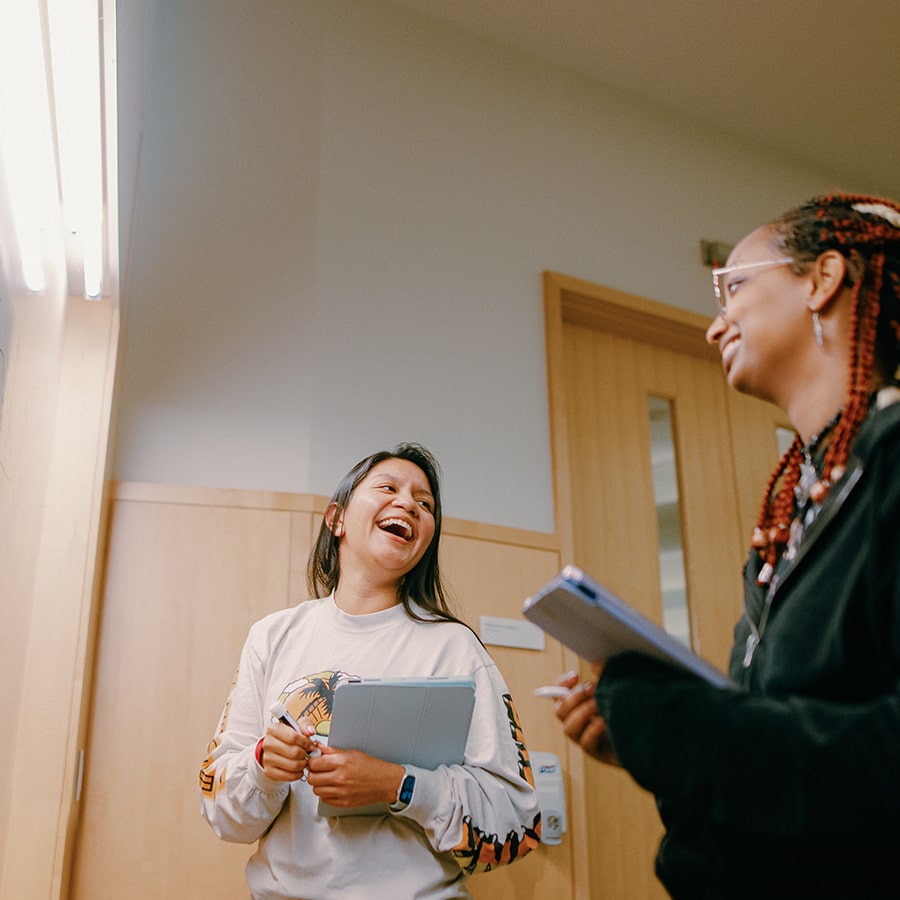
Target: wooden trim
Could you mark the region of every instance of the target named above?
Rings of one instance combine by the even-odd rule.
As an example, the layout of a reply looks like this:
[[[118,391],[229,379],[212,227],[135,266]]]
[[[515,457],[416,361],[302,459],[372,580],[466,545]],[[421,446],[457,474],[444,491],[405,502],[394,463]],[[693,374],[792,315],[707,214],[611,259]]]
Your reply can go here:
[[[542,532],[538,532],[444,516],[442,533],[466,538],[547,551],[558,552],[559,548],[556,535]]]
[[[553,491],[555,515],[555,531],[558,537],[561,556],[564,561],[571,561],[574,556],[574,542],[572,531],[571,485],[568,442],[568,424],[563,357],[563,324],[564,318],[562,292],[566,278],[551,272],[543,272],[544,294],[544,311],[549,419]]]
[[[328,500],[311,494],[263,491],[135,482],[111,482],[111,498],[115,501],[126,501],[241,508],[260,508],[293,512],[309,512],[324,513]]]
[[[110,482],[110,498],[116,502],[128,501],[137,502],[263,509],[323,514],[330,499],[319,495],[294,493],[133,482]],[[451,517],[443,517],[443,533],[467,538],[548,551],[559,551],[557,535]]]
[[[546,305],[548,286],[559,297],[554,302],[560,306],[563,321],[599,329],[628,338],[639,334],[642,341],[714,361],[719,359],[717,348],[707,343],[705,337],[711,318],[617,290],[553,272],[544,272]]]
[[[546,270],[543,275],[545,332],[549,416],[555,525],[562,563],[574,560],[574,543],[564,357],[563,350],[563,325],[564,319],[563,286],[571,280]],[[567,741],[564,763],[568,776],[569,838],[572,842],[572,876],[573,896],[579,900],[588,900],[590,893],[590,858],[588,842],[588,813],[586,808],[585,755],[571,743]],[[581,664],[576,654],[563,646],[564,667],[576,672]]]

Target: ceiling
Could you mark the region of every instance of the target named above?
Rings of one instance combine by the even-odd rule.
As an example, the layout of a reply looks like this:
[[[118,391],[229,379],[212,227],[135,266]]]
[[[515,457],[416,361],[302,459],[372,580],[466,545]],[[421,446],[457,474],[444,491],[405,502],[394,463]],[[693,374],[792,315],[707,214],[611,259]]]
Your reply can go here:
[[[654,0],[393,0],[399,6],[451,23],[469,32],[515,47],[649,102],[714,125],[758,147],[786,155],[833,178],[835,188],[900,197],[900,93],[900,4],[893,0]]]

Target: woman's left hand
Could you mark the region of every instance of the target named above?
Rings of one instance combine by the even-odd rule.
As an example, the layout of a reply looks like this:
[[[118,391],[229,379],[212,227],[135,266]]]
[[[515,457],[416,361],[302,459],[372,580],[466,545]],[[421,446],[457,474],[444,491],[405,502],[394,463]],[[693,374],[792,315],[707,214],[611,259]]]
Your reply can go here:
[[[611,746],[606,729],[606,723],[599,714],[594,697],[596,681],[579,682],[578,673],[570,673],[559,679],[559,684],[569,689],[569,693],[555,702],[555,714],[563,724],[563,732],[586,753],[599,761],[612,765],[620,765]],[[595,667],[595,674],[599,677],[600,669]]]
[[[346,750],[320,745],[321,753],[312,755],[307,764],[307,781],[320,799],[332,806],[340,808],[350,808],[385,802],[389,804],[395,802],[405,771],[403,766],[376,758],[358,750]]]

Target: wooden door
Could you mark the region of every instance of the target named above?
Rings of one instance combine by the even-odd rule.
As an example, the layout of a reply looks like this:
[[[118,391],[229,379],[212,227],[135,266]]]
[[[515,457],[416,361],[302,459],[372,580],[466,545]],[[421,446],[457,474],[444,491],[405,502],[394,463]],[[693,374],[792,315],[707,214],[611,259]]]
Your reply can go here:
[[[724,381],[717,355],[703,342],[706,319],[560,276],[548,276],[546,283],[549,365],[558,515],[563,553],[646,615],[663,625],[657,514],[654,498],[648,397],[661,398],[671,408],[691,646],[718,667],[726,668],[734,625],[740,614],[741,592],[740,572],[765,478],[778,457],[776,428],[785,418],[772,407],[733,393]],[[579,895],[595,899],[666,897],[653,872],[653,861],[662,830],[653,799],[623,772],[587,760],[583,764],[583,800],[587,861],[583,867]]]

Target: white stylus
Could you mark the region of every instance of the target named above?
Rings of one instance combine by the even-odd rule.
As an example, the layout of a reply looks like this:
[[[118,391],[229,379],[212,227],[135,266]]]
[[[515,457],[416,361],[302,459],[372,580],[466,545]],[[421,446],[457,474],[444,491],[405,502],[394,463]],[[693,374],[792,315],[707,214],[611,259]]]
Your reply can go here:
[[[271,714],[284,724],[289,726],[299,733],[302,733],[298,723],[286,708],[282,702],[276,701],[271,708]]]
[[[279,721],[295,730],[298,733],[302,734],[299,724],[286,708],[282,702],[276,701],[272,706],[270,711]],[[308,757],[321,755],[321,750],[317,747],[307,755]],[[306,782],[308,775],[306,768],[300,777],[300,781]],[[319,739],[317,735],[308,736],[314,743],[319,744]]]
[[[561,686],[553,685],[546,685],[534,689],[534,693],[536,696],[556,699],[567,696],[570,691],[570,689]]]

